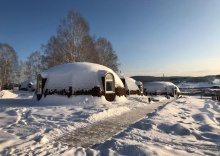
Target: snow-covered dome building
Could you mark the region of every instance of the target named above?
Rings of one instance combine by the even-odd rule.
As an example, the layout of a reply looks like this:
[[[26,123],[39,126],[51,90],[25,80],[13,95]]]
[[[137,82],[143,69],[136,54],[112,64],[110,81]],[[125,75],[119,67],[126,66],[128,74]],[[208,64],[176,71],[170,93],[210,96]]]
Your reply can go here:
[[[19,89],[22,90],[34,91],[36,87],[36,81],[32,80],[27,80],[23,82],[19,85]]]
[[[178,87],[174,84],[170,82],[167,82],[159,81],[157,82],[145,82],[143,86],[144,86],[144,91],[145,95],[154,94],[161,94],[172,95],[172,96],[176,95],[180,95],[181,93]]]
[[[125,95],[125,91],[124,86],[121,80],[113,70],[104,66],[98,64],[83,62],[79,62],[75,63],[69,63],[56,66],[49,69],[39,74],[37,78],[37,88],[36,92],[37,98],[39,101],[42,97],[47,98],[45,97],[53,94],[62,95],[70,97],[73,95],[89,95],[101,97],[101,96],[105,96],[106,100],[111,101],[115,100],[115,96],[120,96]]]
[[[117,74],[122,81],[125,87],[126,93],[128,95],[143,95],[143,86],[142,82],[134,80],[133,78],[129,78],[129,77],[122,75],[124,74],[118,73]]]

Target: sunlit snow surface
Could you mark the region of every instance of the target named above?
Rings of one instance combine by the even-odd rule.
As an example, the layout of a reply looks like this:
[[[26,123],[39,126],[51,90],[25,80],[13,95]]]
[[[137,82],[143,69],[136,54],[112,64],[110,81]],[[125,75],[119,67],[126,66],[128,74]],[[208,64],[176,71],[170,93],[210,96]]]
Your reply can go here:
[[[124,97],[117,97],[115,101],[111,102],[106,101],[103,97],[99,98],[90,96],[83,96],[73,97],[69,99],[65,97],[57,96],[52,96],[43,102],[37,102],[31,99],[33,92],[8,91],[4,91],[4,95],[0,101],[0,155],[78,155],[162,155],[214,155],[218,156],[220,152],[220,103],[209,98],[200,99],[200,97],[192,96],[183,97],[167,104],[163,107],[155,111],[139,121],[131,125],[126,129],[94,148],[90,148],[74,147],[68,144],[60,142],[59,139],[67,135],[72,133],[76,130],[87,126],[101,120],[108,120],[109,117],[116,116],[120,117],[123,113],[136,109],[148,106],[147,97],[131,96],[127,99]],[[161,100],[165,98],[162,97],[155,97]]]

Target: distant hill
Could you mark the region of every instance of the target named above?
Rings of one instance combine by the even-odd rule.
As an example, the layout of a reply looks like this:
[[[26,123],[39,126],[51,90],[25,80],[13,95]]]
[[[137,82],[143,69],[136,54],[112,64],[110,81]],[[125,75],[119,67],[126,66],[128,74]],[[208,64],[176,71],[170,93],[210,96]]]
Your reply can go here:
[[[130,78],[136,79],[134,80],[144,82],[161,81],[167,81],[171,82],[175,84],[178,84],[182,82],[190,82],[194,83],[203,82],[209,82],[213,83],[216,79],[219,79],[220,82],[220,75],[207,75],[209,76],[195,77],[179,76],[163,77],[147,76],[133,76]]]

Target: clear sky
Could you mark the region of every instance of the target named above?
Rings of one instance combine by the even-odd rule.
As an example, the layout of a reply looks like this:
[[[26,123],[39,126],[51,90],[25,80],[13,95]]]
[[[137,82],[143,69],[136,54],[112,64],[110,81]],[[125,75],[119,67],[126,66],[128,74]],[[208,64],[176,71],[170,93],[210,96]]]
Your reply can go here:
[[[56,34],[56,30],[59,24],[61,18],[65,18],[70,10],[74,10],[80,12],[81,14],[89,24],[91,35],[98,37],[105,37],[111,42],[119,58],[121,65],[120,69],[124,74],[129,76],[136,75],[142,75],[161,76],[165,73],[165,76],[200,76],[215,74],[220,74],[220,0],[108,0],[110,1],[102,0],[0,0],[0,43],[7,43],[13,47],[18,54],[20,59],[25,61],[32,51],[41,50],[41,45],[46,44],[50,37]]]

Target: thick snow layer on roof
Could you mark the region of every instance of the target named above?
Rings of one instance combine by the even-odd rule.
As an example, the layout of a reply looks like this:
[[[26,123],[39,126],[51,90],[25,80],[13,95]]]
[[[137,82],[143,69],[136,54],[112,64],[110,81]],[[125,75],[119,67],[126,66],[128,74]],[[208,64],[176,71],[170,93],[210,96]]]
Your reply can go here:
[[[126,90],[139,90],[138,86],[137,85],[135,80],[131,78],[127,77],[125,77],[125,86]]]
[[[163,92],[172,93],[172,90],[175,86],[177,88],[177,92],[180,92],[179,88],[174,84],[170,82],[163,82],[157,81],[159,82],[145,82],[143,86],[144,86],[144,89],[146,89],[146,92],[152,92],[150,93],[157,92]]]
[[[137,81],[132,78],[130,78],[126,76],[121,73],[116,73],[120,79],[125,79],[125,89],[128,90],[139,90],[138,86],[137,85]]]
[[[136,81],[137,86],[138,85],[142,85],[142,82],[140,81]]]
[[[109,68],[106,67],[98,64],[83,62],[76,62],[78,63],[73,63],[63,64],[49,69],[41,73],[42,78],[47,78],[47,81],[45,85],[45,88],[50,89],[68,89],[71,85],[74,91],[79,90],[87,90],[91,89],[96,86],[100,86],[103,91],[103,87],[101,77],[104,77],[107,73],[111,73],[114,75],[115,81],[115,87],[124,87],[122,82],[118,76],[116,75],[114,71]]]
[[[219,84],[220,86],[220,79],[215,79],[213,82],[213,84]]]
[[[22,86],[19,88],[28,88],[28,84],[34,85],[35,88],[36,84],[36,81],[32,80],[27,80],[25,81],[20,84]]]

